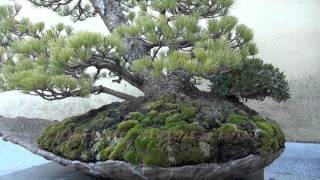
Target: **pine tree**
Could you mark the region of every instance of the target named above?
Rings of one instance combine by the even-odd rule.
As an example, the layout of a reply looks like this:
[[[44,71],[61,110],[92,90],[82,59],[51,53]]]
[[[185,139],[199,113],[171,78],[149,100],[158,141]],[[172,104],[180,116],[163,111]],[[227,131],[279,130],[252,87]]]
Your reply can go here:
[[[101,70],[106,69],[110,72],[108,78],[114,78],[113,82],[119,83],[123,80],[143,91],[145,95],[156,96],[169,93],[196,94],[200,92],[193,86],[200,80],[211,80],[211,94],[226,97],[261,99],[270,96],[278,101],[286,100],[289,96],[287,82],[282,72],[254,57],[258,53],[256,45],[252,42],[253,34],[251,29],[242,24],[238,24],[237,18],[229,15],[229,10],[234,1],[230,0],[218,0],[178,1],[174,0],[138,1],[106,1],[92,0],[86,4],[81,1],[70,1],[58,0],[54,1],[36,0],[31,0],[35,5],[50,8],[62,15],[71,15],[75,21],[80,21],[97,14],[101,16],[110,31],[110,35],[105,36],[99,33],[87,32],[74,32],[71,27],[60,23],[51,28],[46,28],[44,23],[31,23],[26,17],[20,20],[16,18],[20,10],[20,6],[2,6],[0,10],[1,68],[2,77],[0,87],[4,90],[21,90],[27,93],[36,94],[48,100],[54,100],[77,96],[86,97],[94,93],[106,93],[127,100],[134,96],[115,91],[110,87],[95,86],[94,81],[105,77],[100,74]],[[96,67],[96,74],[92,77],[86,73],[87,67]]]
[[[27,18],[16,19],[21,6],[0,6],[0,55],[1,59],[0,70],[0,89],[5,90],[21,90],[26,93],[34,94],[48,100],[56,100],[72,97],[87,97],[91,94],[106,93],[125,100],[122,104],[111,104],[83,116],[69,119],[48,128],[38,142],[43,149],[62,155],[70,159],[78,159],[84,161],[115,159],[126,160],[135,164],[143,163],[149,165],[171,166],[207,162],[221,162],[242,157],[251,153],[275,152],[284,146],[284,137],[277,124],[255,116],[257,114],[241,103],[240,99],[253,99],[262,100],[269,96],[279,102],[289,99],[288,84],[283,72],[257,58],[258,49],[253,40],[253,30],[242,24],[238,24],[238,19],[228,14],[234,0],[149,0],[145,1],[135,0],[28,0],[37,6],[51,9],[63,16],[71,16],[74,21],[83,21],[92,16],[100,16],[110,32],[109,36],[92,32],[76,32],[70,27],[60,23],[50,28],[46,28],[44,23],[32,23]],[[112,83],[120,83],[124,81],[141,90],[145,95],[143,99],[112,89],[112,84],[96,86],[95,82],[102,78],[113,78]],[[92,139],[93,134],[99,134],[107,139],[114,136],[120,139],[116,144],[101,142],[98,137]],[[198,154],[204,145],[212,149],[219,148],[217,152]],[[259,128],[262,133],[259,137],[255,137],[246,127]],[[196,87],[201,82],[208,82],[209,90],[205,91]],[[169,148],[177,159],[172,163],[166,153]],[[93,76],[87,73],[88,67],[94,67],[96,71]],[[87,145],[99,144],[98,151],[91,152],[92,148]],[[172,100],[164,97],[174,95],[178,100]],[[196,139],[205,137],[215,137],[215,139]],[[174,149],[171,145],[177,145],[179,149]],[[161,146],[155,142],[162,142]],[[108,74],[103,74],[106,69]]]

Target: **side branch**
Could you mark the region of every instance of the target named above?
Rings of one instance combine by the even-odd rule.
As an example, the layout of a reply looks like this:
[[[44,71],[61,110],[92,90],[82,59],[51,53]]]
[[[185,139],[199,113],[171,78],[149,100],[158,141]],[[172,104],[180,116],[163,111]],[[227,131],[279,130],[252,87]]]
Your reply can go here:
[[[121,92],[111,89],[108,88],[100,85],[101,86],[94,86],[92,90],[92,93],[97,94],[104,93],[112,95],[122,99],[127,100],[134,99],[135,97]]]
[[[122,79],[126,81],[132,85],[140,89],[140,85],[141,86],[143,82],[143,78],[137,75],[131,73],[122,67],[117,63],[113,62],[110,61],[111,57],[106,58],[95,56],[97,57],[92,57],[88,62],[84,63],[74,66],[68,66],[65,70],[65,74],[69,75],[76,76],[78,72],[83,72],[85,68],[92,66],[96,68],[97,68],[98,72],[102,69],[107,69],[114,74],[119,77],[120,81]],[[109,63],[108,61],[107,59],[109,59]]]
[[[58,91],[54,89],[50,88],[45,88],[47,89],[38,89],[31,92],[34,92],[30,95],[38,95],[42,98],[51,101],[64,99],[70,97],[82,97],[82,94],[80,90],[68,91]],[[99,85],[101,86],[95,86],[92,88],[90,93],[93,94],[99,94],[104,93],[112,95],[121,99],[126,100],[134,99],[135,97],[118,91]]]
[[[27,0],[29,1],[33,4],[37,6],[40,6],[51,9],[56,12],[63,16],[67,16],[71,15],[72,16],[74,21],[82,21],[90,17],[91,17],[95,16],[96,12],[94,12],[92,8],[88,8],[89,3],[87,3],[83,0],[35,0]]]

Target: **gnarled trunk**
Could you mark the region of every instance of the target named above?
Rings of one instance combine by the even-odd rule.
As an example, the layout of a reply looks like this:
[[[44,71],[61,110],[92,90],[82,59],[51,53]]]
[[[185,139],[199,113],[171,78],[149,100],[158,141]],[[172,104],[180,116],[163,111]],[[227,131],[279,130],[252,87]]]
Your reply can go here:
[[[169,95],[174,94],[178,96],[184,97],[185,96],[197,96],[201,94],[201,92],[194,85],[190,83],[191,77],[189,74],[183,71],[176,71],[174,72],[169,74],[165,76],[166,75],[160,75],[162,76],[156,78],[151,76],[146,77],[146,79],[140,88],[145,94],[148,97],[159,97],[165,95]]]

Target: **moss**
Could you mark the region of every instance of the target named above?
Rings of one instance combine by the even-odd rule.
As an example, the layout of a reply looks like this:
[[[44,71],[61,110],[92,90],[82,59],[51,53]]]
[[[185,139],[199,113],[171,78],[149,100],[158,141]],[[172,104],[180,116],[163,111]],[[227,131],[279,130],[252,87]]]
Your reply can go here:
[[[101,142],[97,146],[93,148],[96,143],[91,143],[92,139],[97,138],[93,136],[99,136],[99,131],[101,131],[107,127],[112,127],[115,121],[108,117],[109,111],[116,111],[113,109],[109,109],[111,110],[100,112],[93,112],[82,115],[78,117],[73,117],[65,119],[64,121],[53,124],[44,130],[39,139],[38,138],[38,143],[41,148],[62,156],[66,158],[74,160],[78,160],[86,162],[94,161],[96,156],[95,154],[108,145],[108,143],[105,144]]]
[[[88,151],[88,150],[85,149],[85,144],[84,144],[86,141],[85,136],[84,138],[82,134],[73,134],[70,138],[62,143],[54,149],[54,153],[55,152],[59,154],[62,154],[69,159],[74,160],[81,158],[81,160],[86,162],[89,161],[90,161],[90,155]]]
[[[194,107],[185,107],[187,108],[183,108],[181,112],[182,116],[182,118],[186,120],[193,117],[196,113],[196,108]]]
[[[224,116],[222,112],[218,112],[217,116],[219,120],[220,119],[224,119]]]
[[[246,131],[238,128],[235,124],[227,123],[222,126],[215,131],[213,136],[216,137],[215,141],[217,148],[217,152],[216,154],[218,163],[219,162],[225,162],[229,160],[241,158],[248,156],[250,154],[254,153],[255,148],[254,147],[254,138]]]
[[[176,103],[176,99],[177,100],[175,95],[163,95],[165,96],[161,96],[159,99],[160,101],[168,103]]]
[[[280,125],[275,122],[272,122],[271,125],[275,133],[275,135],[279,144],[279,148],[283,148],[284,146],[285,141],[285,137],[284,133],[281,128]]]
[[[277,142],[274,142],[274,138],[268,134],[268,133],[264,131],[265,132],[262,132],[260,140],[259,153],[263,154],[267,154],[272,153],[277,146]]]
[[[164,103],[164,107],[166,107],[168,109],[177,109],[178,107],[178,105],[173,103]]]
[[[130,112],[126,118],[129,119],[137,120],[140,121],[145,118],[145,115],[139,112]]]
[[[165,155],[164,154],[159,148],[155,147],[156,148],[148,148],[147,152],[144,157],[143,159],[143,163],[144,165],[153,166],[167,166],[166,161]]]
[[[99,113],[93,118],[92,119],[86,126],[88,129],[99,129],[103,128],[107,118],[107,116],[106,112],[101,112]]]
[[[129,151],[125,153],[124,156],[124,160],[125,160],[133,164],[139,164],[140,162],[141,157],[140,157],[138,152],[134,151]]]
[[[148,146],[151,141],[156,140],[154,139],[158,136],[157,135],[160,131],[159,129],[155,128],[146,128],[148,129],[144,129],[144,130],[135,140],[135,148],[140,151],[142,151],[146,149],[147,149]]]
[[[175,104],[175,99],[172,97],[167,96],[163,96],[158,99],[158,100],[151,102],[146,103],[144,106],[145,109],[149,111],[151,110],[155,110],[159,112],[164,110],[175,109],[177,108],[177,104]]]
[[[111,153],[109,157],[109,158],[113,160],[118,159],[123,159],[123,154],[127,146],[128,146],[133,143],[135,138],[139,135],[142,129],[141,126],[135,126],[135,127],[129,130],[125,137],[122,138],[116,145],[114,149]]]
[[[176,113],[172,115],[167,117],[165,121],[165,126],[173,126],[178,123],[181,122],[182,122],[183,118],[183,115],[179,113]]]
[[[43,131],[41,136],[40,137],[37,141],[37,142],[40,146],[41,147],[46,150],[48,150],[52,149],[51,146],[51,144],[54,140],[55,136],[57,132],[58,131],[59,131],[57,127],[56,126],[55,128],[56,124],[52,124],[54,125],[51,125]],[[62,130],[65,127],[61,126],[60,126]]]
[[[84,150],[82,145],[80,144],[82,143],[76,142],[79,140],[73,140],[75,139],[68,141],[62,143],[55,148],[54,147],[54,152],[58,154],[62,154],[67,158],[72,160],[76,160],[76,159],[80,158]],[[87,159],[80,159],[83,161],[87,161]],[[78,146],[74,146],[77,144],[78,144]]]
[[[191,124],[184,122],[177,122],[179,123],[171,124],[171,126],[167,126],[163,129],[170,131],[183,131],[187,133],[194,132],[200,132],[204,130],[200,128],[198,124]]]
[[[231,134],[237,131],[238,130],[236,126],[236,125],[230,123],[226,123],[228,124],[225,124],[216,130],[216,131],[219,136],[223,136]]]
[[[159,141],[161,145],[161,148],[163,152],[167,152],[167,166],[174,166],[186,164],[196,164],[206,162],[207,158],[211,159],[205,155],[207,154],[201,150],[201,145],[200,147],[198,136],[204,133],[197,130],[193,131],[189,129],[179,129],[181,130],[173,129],[167,129],[161,133]]]
[[[172,127],[163,129],[153,128],[144,129],[140,134],[140,135],[136,137],[135,142],[134,151],[131,150],[125,153],[127,159],[134,163],[141,162],[146,165],[153,166],[170,166],[181,165],[186,163],[193,164],[204,162],[209,158],[208,153],[210,154],[210,148],[205,151],[201,145],[210,143],[199,143],[198,139],[198,135],[202,133],[196,128],[192,125],[188,125],[183,126],[179,126],[179,130],[176,129],[177,125]],[[138,157],[141,160],[137,160]]]
[[[68,159],[75,160],[80,157],[81,157],[82,151],[84,150],[80,149],[75,149],[73,150],[64,152],[64,153]],[[84,159],[83,161],[85,161]]]
[[[145,105],[145,109],[150,110],[159,110],[163,107],[164,103],[163,102],[158,100],[159,101],[151,102],[150,102]]]
[[[248,116],[248,113],[242,110],[240,110],[236,113],[242,116]]]
[[[134,164],[153,166],[162,166],[167,167],[212,162],[225,162],[234,159],[243,157],[251,153],[268,153],[273,152],[284,146],[284,136],[279,125],[272,121],[266,120],[259,116],[249,117],[244,113],[238,114],[228,114],[229,112],[222,109],[214,109],[210,103],[206,104],[201,102],[196,103],[191,99],[186,98],[182,99],[170,98],[161,98],[152,102],[146,102],[142,104],[132,112],[126,109],[117,108],[107,109],[101,112],[95,112],[85,116],[73,117],[52,125],[44,131],[38,141],[41,148],[45,149],[69,159],[78,160],[88,162],[95,162],[98,160],[124,160]],[[254,133],[255,127],[262,130],[258,139]],[[239,111],[229,111],[232,112],[241,112]],[[226,121],[225,116],[229,117]]]
[[[248,116],[244,115],[232,114],[228,117],[228,122],[234,124],[244,124],[248,122],[249,120]]]
[[[38,140],[39,141],[37,141],[40,147],[46,150],[50,150],[55,148],[58,145],[64,142],[65,140],[65,138],[63,137],[67,136],[68,132],[74,128],[75,126],[71,124],[72,120],[71,118],[67,118],[64,122],[60,123],[55,123],[51,125],[42,132],[42,134]]]
[[[102,160],[109,160],[109,157],[112,152],[114,149],[114,147],[112,146],[110,146],[106,148],[99,152],[100,158]]]
[[[83,150],[80,158],[84,160],[85,162],[89,162],[91,158],[91,153],[89,151],[85,150],[84,151]]]
[[[71,136],[69,141],[67,141],[67,144],[66,144],[69,150],[70,149],[74,149],[79,148],[79,147],[81,144],[82,138],[81,134],[75,134]]]
[[[172,116],[172,112],[168,111],[164,111],[166,112],[162,112],[158,114],[158,117],[161,122],[164,123],[166,118],[170,116],[171,114]]]
[[[145,126],[150,126],[161,123],[162,122],[158,122],[158,112],[154,110],[152,110],[147,113],[147,117],[142,120],[142,124]]]
[[[136,138],[135,143],[135,149],[136,149],[138,153],[136,154],[142,154],[144,155],[140,157],[143,164],[152,166],[157,165],[161,165],[165,166],[166,164],[166,158],[164,152],[160,147],[158,143],[160,136],[159,137],[160,131],[160,130],[156,128],[148,128],[150,129],[145,129],[143,133],[142,133]]]
[[[103,132],[101,136],[95,144],[93,148],[97,150],[99,152],[101,151],[107,147],[114,144],[115,143],[114,141],[115,137],[116,139],[117,131],[107,130]]]
[[[256,115],[252,117],[253,121],[256,122],[264,122],[265,120],[262,116]]]
[[[134,120],[129,120],[122,122],[118,124],[118,126],[117,130],[123,133],[125,133],[138,124],[138,121]]]
[[[155,119],[148,117],[147,117],[143,119],[141,123],[145,126],[150,126],[154,124],[154,121]]]
[[[151,119],[155,119],[158,115],[158,112],[154,110],[152,110],[148,112],[148,117],[153,118]]]
[[[285,139],[284,134],[281,129],[279,125],[276,123],[268,120],[264,120],[264,119],[260,117],[256,117],[255,121],[258,128],[262,130],[260,141],[259,152],[262,154],[267,154],[275,152],[284,146]]]
[[[257,127],[262,130],[266,132],[269,136],[273,137],[274,135],[274,131],[272,126],[271,123],[270,123],[266,121],[259,121],[257,122],[256,123]]]

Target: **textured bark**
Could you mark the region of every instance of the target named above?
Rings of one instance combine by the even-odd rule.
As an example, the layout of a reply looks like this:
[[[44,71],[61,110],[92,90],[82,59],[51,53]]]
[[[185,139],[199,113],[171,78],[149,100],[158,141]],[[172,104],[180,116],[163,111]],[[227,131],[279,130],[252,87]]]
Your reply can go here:
[[[145,77],[145,79],[144,83],[140,87],[142,91],[147,95],[145,96],[158,97],[163,95],[174,94],[175,94],[179,96],[197,96],[201,94],[200,90],[198,90],[195,86],[190,83],[191,77],[189,74],[183,71],[177,71],[172,73],[171,73],[166,76],[162,75],[159,77],[155,78],[151,76],[149,76]]]
[[[104,93],[109,94],[122,99],[127,100],[134,99],[135,97],[121,92],[117,91],[114,90],[106,87],[100,86],[95,86],[92,90],[92,92],[97,94]]]
[[[46,128],[50,123],[50,121],[37,119],[15,118],[10,118],[0,117],[0,134],[4,139],[21,146],[33,153],[66,166],[73,167],[83,172],[94,176],[114,179],[115,180],[123,180],[130,179],[134,180],[153,179],[168,179],[172,180],[177,179],[182,179],[189,180],[196,179],[200,180],[215,179],[226,179],[244,176],[258,171],[273,162],[276,158],[280,156],[284,149],[282,149],[273,154],[264,156],[258,155],[250,155],[244,158],[235,160],[225,163],[218,164],[214,163],[185,166],[169,168],[137,166],[126,162],[109,160],[95,163],[84,163],[82,162],[69,160],[46,151],[39,149],[36,140],[44,128]]]
[[[99,14],[102,19],[109,30],[111,32],[118,26],[126,22],[127,22],[127,20],[122,11],[120,7],[115,0],[90,0],[90,1],[95,9]]]
[[[126,24],[128,21],[123,12],[120,6],[116,0],[90,0],[91,3],[102,19],[104,23],[110,32],[114,31],[117,27],[123,24]],[[149,47],[141,41],[138,40],[133,38],[128,38],[124,40],[125,52],[124,57],[130,64],[137,59],[142,58],[146,53],[146,52],[150,51],[150,47]],[[133,79],[131,78],[132,74],[127,74],[121,73],[122,78],[127,81],[131,84],[139,88],[137,85],[141,85],[143,80],[141,79]],[[113,67],[106,67],[112,71],[116,68]]]

